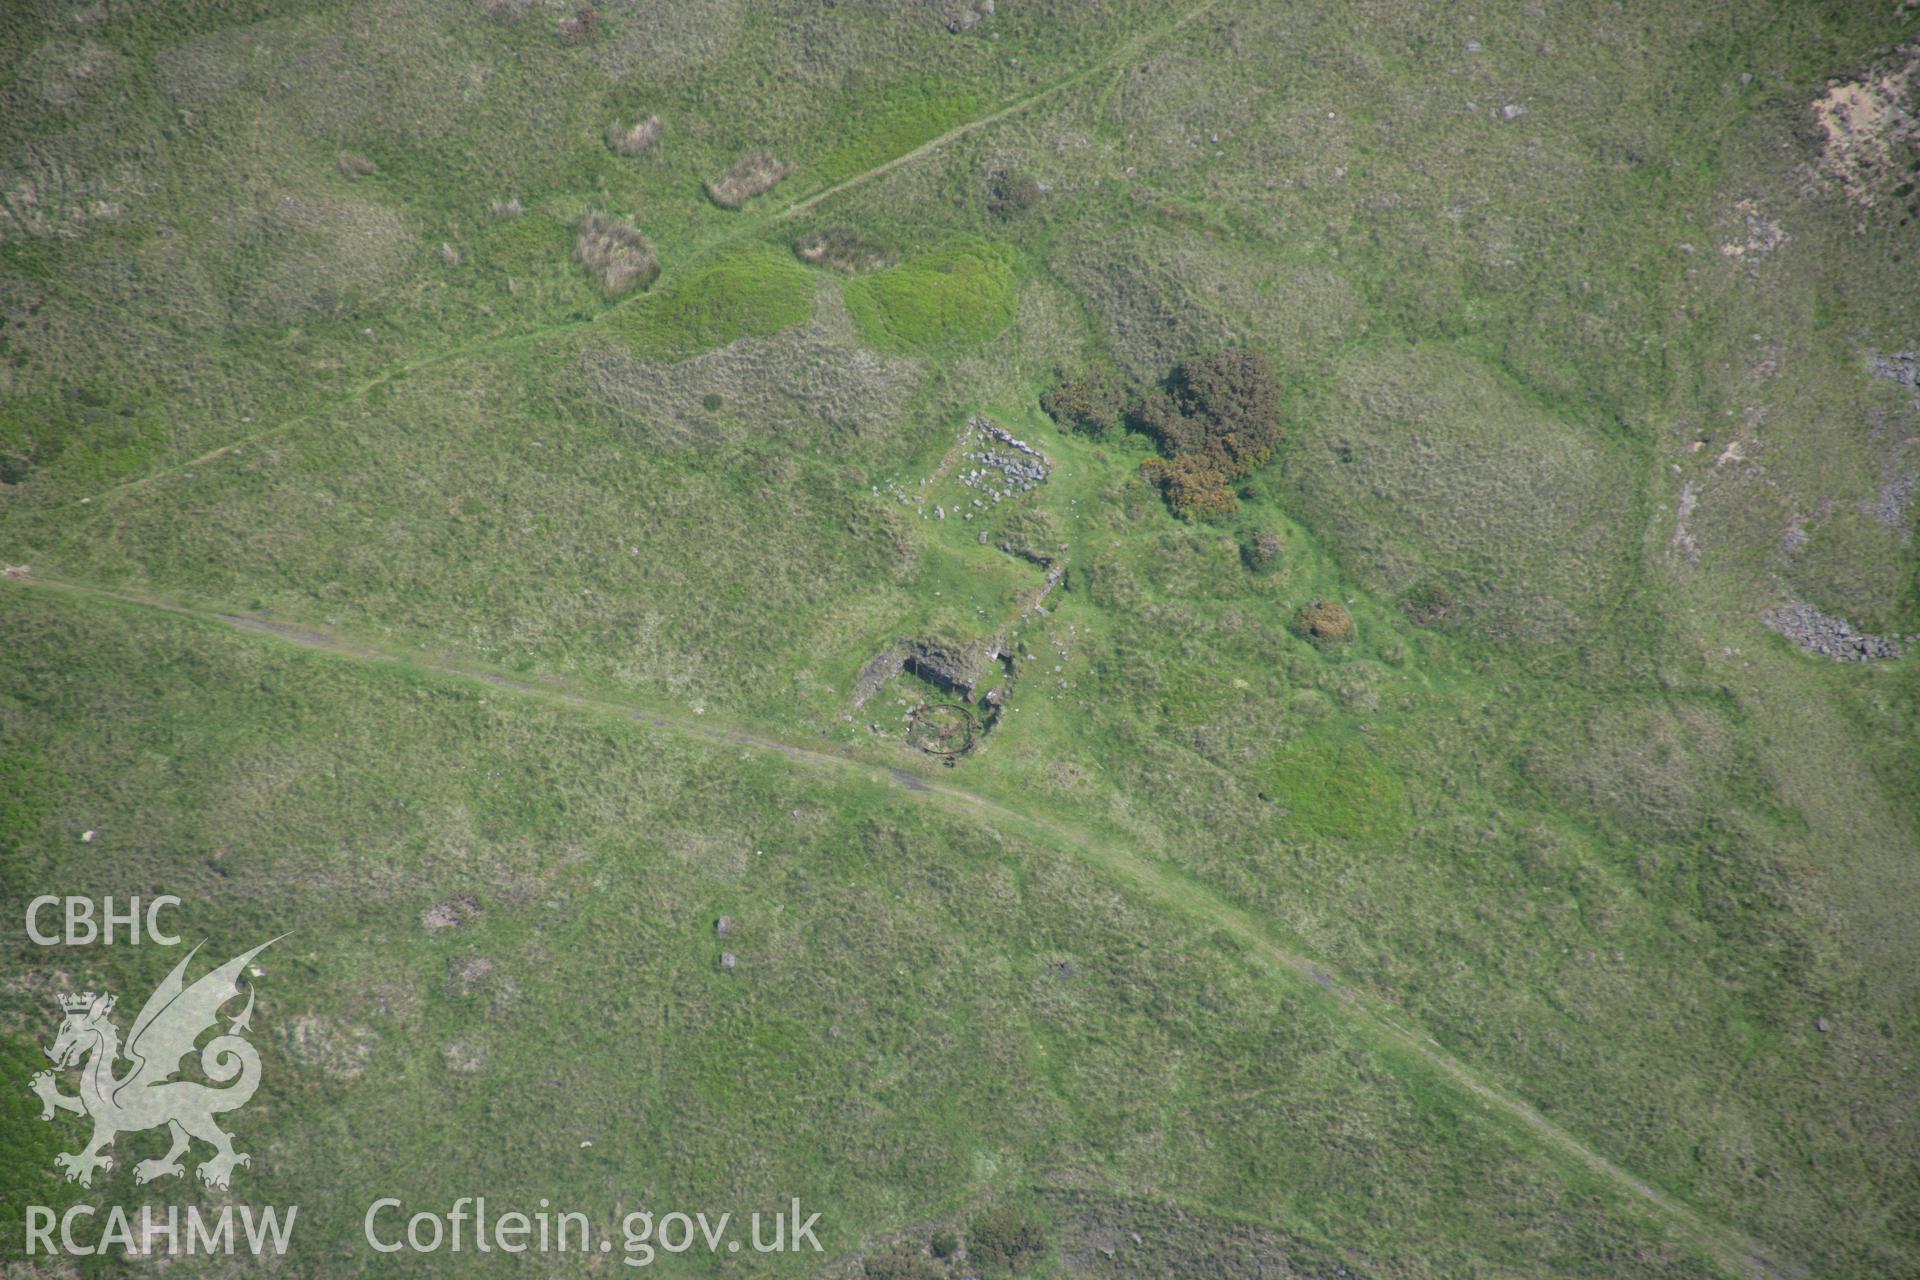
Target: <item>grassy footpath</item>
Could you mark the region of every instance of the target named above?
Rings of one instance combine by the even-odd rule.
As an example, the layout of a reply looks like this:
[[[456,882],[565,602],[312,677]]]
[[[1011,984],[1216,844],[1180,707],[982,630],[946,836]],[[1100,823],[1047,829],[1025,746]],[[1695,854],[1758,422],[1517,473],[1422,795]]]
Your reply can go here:
[[[307,1206],[309,1260],[355,1251],[360,1201],[388,1191],[427,1205],[483,1189],[500,1201],[539,1194],[588,1207],[675,1203],[748,1207],[794,1194],[829,1209],[837,1257],[878,1249],[907,1221],[954,1219],[1037,1186],[1156,1186],[1159,1199],[1275,1223],[1304,1256],[1329,1241],[1387,1274],[1420,1274],[1461,1251],[1562,1274],[1680,1275],[1742,1273],[1725,1236],[1641,1194],[1335,988],[1185,879],[936,782],[911,790],[853,760],[567,694],[343,647],[314,652],[233,633],[231,622],[9,584],[8,665],[8,742],[68,779],[38,838],[87,813],[96,841],[42,839],[6,864],[9,899],[55,879],[87,892],[149,872],[195,905],[192,926],[222,942],[264,929],[294,933],[261,980],[261,1034],[278,1067],[239,1138],[258,1153],[250,1197]],[[132,989],[170,957],[131,949],[91,955],[65,979]],[[63,977],[33,966],[5,1000],[10,1037],[38,1037],[40,985]],[[79,631],[89,635],[95,676],[76,680],[58,655]],[[459,896],[466,925],[434,931],[421,922],[428,907]],[[714,965],[722,944],[741,954],[737,971]],[[738,923],[724,945],[711,928],[722,913]],[[811,1134],[807,1143],[766,1142],[768,1131]]]
[[[996,831],[1011,831],[1087,861],[1146,900],[1172,908],[1191,921],[1222,930],[1263,960],[1296,996],[1306,994],[1372,1046],[1424,1075],[1430,1071],[1473,1098],[1524,1141],[1645,1201],[1682,1237],[1716,1258],[1729,1273],[1792,1277],[1803,1269],[1771,1259],[1763,1246],[1701,1215],[1606,1160],[1527,1105],[1488,1085],[1431,1039],[1309,958],[1274,940],[1272,928],[1217,899],[1205,886],[1157,861],[1134,854],[1112,841],[1021,812],[937,778],[895,767],[886,774],[912,795],[939,799],[952,811]],[[451,664],[443,655],[387,652],[297,625],[202,613],[182,606],[27,578],[14,582],[271,636],[338,657],[400,665],[429,677],[454,677],[576,710],[621,716],[672,733],[764,752],[807,769],[852,770],[873,785],[884,777],[858,758],[768,736],[754,728],[688,716],[680,710],[601,701],[550,683],[531,684],[504,674]]]

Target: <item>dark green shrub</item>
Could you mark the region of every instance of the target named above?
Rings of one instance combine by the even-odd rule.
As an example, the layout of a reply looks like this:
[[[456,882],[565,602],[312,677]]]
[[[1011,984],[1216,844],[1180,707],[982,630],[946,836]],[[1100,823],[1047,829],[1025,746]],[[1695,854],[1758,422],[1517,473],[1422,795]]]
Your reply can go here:
[[[1199,452],[1204,449],[1206,441],[1205,424],[1183,413],[1173,396],[1164,388],[1156,388],[1135,399],[1125,410],[1125,420],[1128,427],[1154,439],[1165,455],[1172,456]]]
[[[1279,425],[1280,393],[1278,378],[1264,354],[1251,350],[1235,349],[1187,360],[1176,368],[1162,387],[1140,398],[1128,412],[1131,426],[1155,437],[1170,457],[1194,452],[1217,455],[1220,470],[1237,481],[1265,462],[1283,435]]]
[[[1258,573],[1268,572],[1279,562],[1284,550],[1284,545],[1278,533],[1268,529],[1259,529],[1243,536],[1240,549],[1243,562],[1249,570]]]
[[[1214,515],[1233,510],[1238,503],[1230,486],[1267,461],[1282,435],[1279,419],[1281,386],[1269,360],[1257,351],[1233,349],[1183,361],[1161,386],[1137,399],[1127,410],[1128,425],[1155,438],[1169,462],[1151,467],[1149,478],[1160,484],[1175,512],[1191,515]]]
[[[989,213],[998,218],[1006,219],[1016,217],[1038,207],[1043,195],[1043,189],[1035,177],[1023,173],[997,175],[990,185],[987,205]]]
[[[1041,407],[1062,428],[1096,438],[1106,435],[1121,421],[1124,409],[1123,397],[1115,379],[1108,373],[1097,372],[1066,380],[1041,395]]]
[[[863,1265],[864,1275],[870,1280],[941,1280],[941,1271],[921,1255],[909,1253],[900,1253],[865,1259]]]
[[[968,1237],[968,1254],[971,1261],[977,1264],[984,1275],[1011,1275],[1042,1254],[1046,1247],[1045,1234],[1040,1226],[1015,1208],[1004,1206],[988,1211],[975,1220]]]
[[[930,1243],[931,1251],[935,1257],[944,1260],[952,1257],[959,1250],[959,1241],[955,1232],[942,1228],[934,1233]]]
[[[1409,592],[1402,602],[1402,607],[1410,621],[1419,626],[1439,626],[1450,622],[1454,618],[1455,606],[1450,593],[1440,584],[1429,583],[1420,585]]]

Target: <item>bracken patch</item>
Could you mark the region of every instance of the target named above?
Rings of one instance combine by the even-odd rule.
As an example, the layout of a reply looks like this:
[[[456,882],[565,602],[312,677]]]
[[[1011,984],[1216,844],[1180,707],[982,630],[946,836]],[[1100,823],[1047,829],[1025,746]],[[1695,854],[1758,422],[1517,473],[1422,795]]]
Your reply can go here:
[[[790,167],[767,151],[754,151],[743,156],[723,174],[707,184],[708,193],[715,203],[727,209],[738,209],[749,199],[765,193],[785,178],[790,171]]]
[[[608,125],[605,136],[608,147],[618,154],[631,157],[640,155],[656,143],[664,133],[664,123],[658,115],[650,115],[643,120],[630,126],[623,126],[617,121]]]
[[[646,288],[658,276],[660,268],[651,243],[629,222],[596,211],[582,218],[577,237],[574,257],[596,280],[608,298],[616,297],[636,287]]]

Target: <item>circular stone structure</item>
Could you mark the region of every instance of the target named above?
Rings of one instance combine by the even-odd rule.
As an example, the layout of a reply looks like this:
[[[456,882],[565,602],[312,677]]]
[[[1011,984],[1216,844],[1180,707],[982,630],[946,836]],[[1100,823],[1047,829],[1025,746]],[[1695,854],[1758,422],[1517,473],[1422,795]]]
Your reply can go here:
[[[952,703],[920,704],[910,713],[907,740],[909,744],[928,754],[952,760],[970,749],[978,739],[980,728],[978,719],[968,707]]]

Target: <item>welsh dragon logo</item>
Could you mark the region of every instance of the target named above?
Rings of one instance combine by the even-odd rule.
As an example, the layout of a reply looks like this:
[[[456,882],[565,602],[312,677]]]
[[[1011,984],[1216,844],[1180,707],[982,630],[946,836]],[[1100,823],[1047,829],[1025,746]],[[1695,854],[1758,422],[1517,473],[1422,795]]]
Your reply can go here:
[[[194,1138],[215,1147],[215,1154],[198,1165],[198,1177],[211,1188],[227,1188],[233,1167],[250,1163],[250,1156],[235,1151],[230,1136],[216,1124],[215,1117],[247,1104],[261,1079],[258,1053],[240,1033],[249,1029],[254,997],[249,983],[246,1007],[198,1051],[198,1068],[215,1086],[174,1078],[206,1029],[217,1026],[222,1007],[239,995],[238,976],[275,938],[231,960],[187,986],[182,978],[198,946],[185,957],[149,997],[136,1018],[123,1048],[117,1028],[108,1020],[116,1002],[110,994],[89,992],[61,997],[64,1020],[48,1055],[61,1071],[82,1062],[78,1096],[61,1095],[54,1070],[36,1073],[31,1086],[44,1104],[43,1121],[62,1111],[91,1117],[95,1129],[81,1151],[54,1157],[68,1180],[90,1187],[95,1170],[111,1170],[115,1161],[106,1152],[119,1134],[167,1126],[173,1145],[163,1157],[138,1161],[134,1173],[139,1184],[184,1173],[181,1161]],[[115,1065],[123,1056],[131,1066],[116,1076]]]

